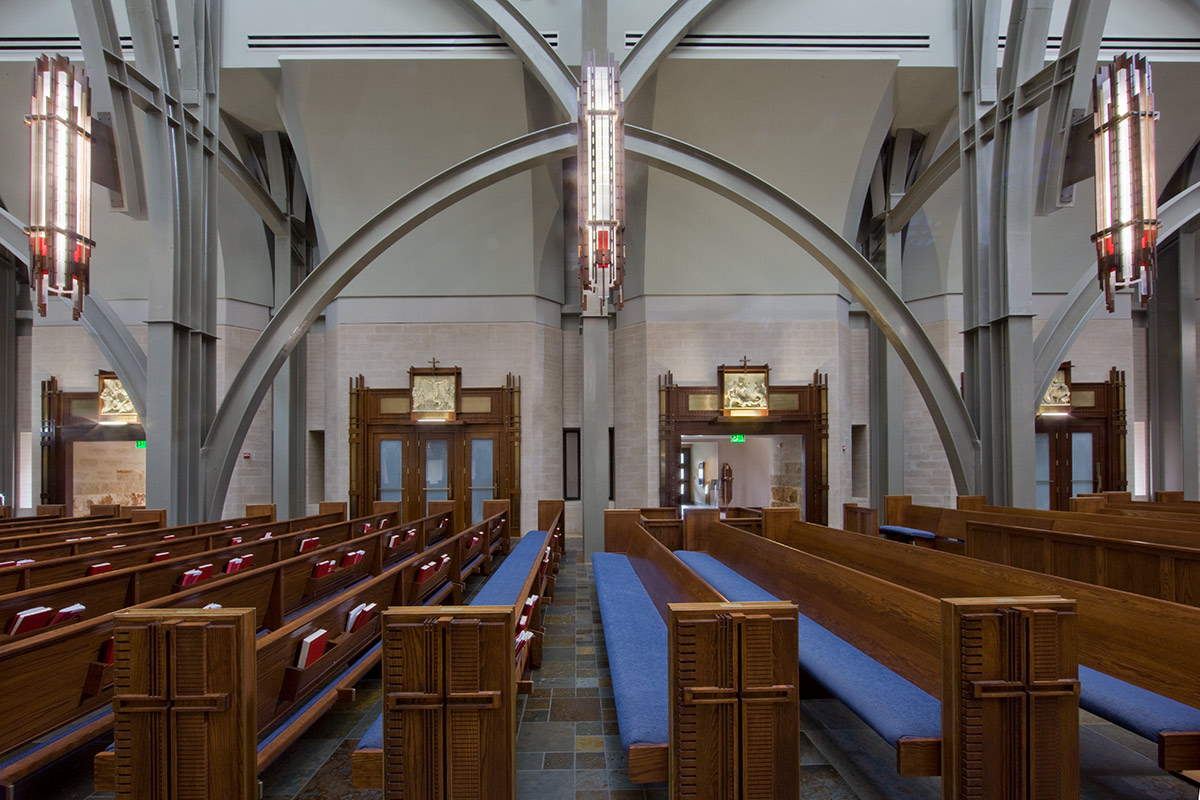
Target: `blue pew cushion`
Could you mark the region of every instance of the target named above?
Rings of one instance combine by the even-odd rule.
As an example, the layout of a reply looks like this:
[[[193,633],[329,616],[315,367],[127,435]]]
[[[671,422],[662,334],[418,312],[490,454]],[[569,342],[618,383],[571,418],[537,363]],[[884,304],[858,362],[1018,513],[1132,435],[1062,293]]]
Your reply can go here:
[[[688,566],[709,584],[729,600],[735,602],[749,602],[753,601],[772,602],[779,599],[706,553],[695,551],[678,550],[674,553]]]
[[[469,604],[475,606],[508,606],[515,605],[534,561],[541,556],[547,543],[547,531],[530,531],[523,536],[489,578]]]
[[[1200,710],[1084,666],[1080,665],[1079,674],[1081,684],[1080,707],[1111,721],[1155,742],[1160,732],[1200,731]]]
[[[798,639],[800,664],[815,679],[894,747],[901,738],[941,738],[941,708],[938,700],[890,669],[804,615],[800,613]],[[707,554],[693,551],[677,551],[677,556],[731,602],[768,601],[778,599],[732,569]]]
[[[382,749],[383,741],[383,723],[384,717],[381,713],[364,734],[356,746],[356,750],[377,749]]]
[[[880,535],[889,536],[905,537],[913,539],[923,539],[932,540],[937,538],[935,534],[929,531],[901,526],[887,525],[881,525],[879,528]]]
[[[668,637],[666,625],[625,555],[597,552],[592,557],[594,579],[601,615],[622,746],[626,748],[638,743],[665,744],[669,742],[669,723]]]

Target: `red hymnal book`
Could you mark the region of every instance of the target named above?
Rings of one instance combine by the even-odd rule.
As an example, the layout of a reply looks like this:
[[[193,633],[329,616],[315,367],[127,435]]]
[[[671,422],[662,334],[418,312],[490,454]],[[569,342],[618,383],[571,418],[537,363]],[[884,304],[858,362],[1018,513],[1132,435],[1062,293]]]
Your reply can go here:
[[[164,541],[169,540],[176,538],[176,534],[167,534],[162,537],[163,542]]]
[[[363,532],[370,532],[372,529],[372,524],[368,522],[364,523],[363,530]]]
[[[427,580],[436,572],[439,562],[435,560],[422,565],[419,570],[416,580],[419,583]]]
[[[228,530],[233,528],[235,526],[229,525],[223,527],[223,530]]]
[[[388,549],[394,548],[398,543],[399,538],[399,534],[391,534],[389,537],[386,545]]]
[[[327,633],[326,629],[318,629],[303,639],[300,648],[297,660],[297,667],[304,670],[320,658],[325,648]]]
[[[271,538],[273,537],[273,532],[269,531],[265,533],[264,533],[262,537],[260,538],[264,539]]]
[[[481,534],[476,534],[472,536],[469,547],[473,547],[481,541],[482,536]]]
[[[243,522],[239,524],[239,527],[246,527],[250,525],[250,523],[248,522]]]
[[[449,520],[446,518],[444,518],[439,521],[439,528],[443,528],[447,525]]]
[[[36,563],[34,559],[25,558],[16,560],[14,566],[16,567],[20,567],[34,563]]]
[[[298,552],[303,553],[317,548],[320,543],[320,537],[310,537],[302,540],[299,544]]]
[[[150,563],[158,562],[166,560],[170,557],[169,551],[166,551],[153,554],[150,559]]]
[[[389,518],[383,518],[380,522],[380,529],[386,528],[387,527],[389,522]]]
[[[198,581],[206,580],[210,577],[215,566],[211,563],[200,566],[196,569],[199,573]]]
[[[110,549],[118,549],[126,547],[126,544],[113,544]]]
[[[54,609],[46,606],[37,606],[17,613],[10,623],[7,633],[11,636],[44,627],[49,623],[54,613]]]
[[[113,664],[115,660],[115,642],[114,637],[109,637],[101,646],[99,654],[99,662],[105,664]]]
[[[252,566],[255,554],[251,553],[240,556],[240,562],[241,560],[240,568],[244,569]]]
[[[412,528],[405,531],[405,541],[410,541],[415,538],[417,533],[417,529]]]
[[[534,635],[530,630],[524,630],[515,636],[515,653],[519,658],[521,651],[533,637]]]
[[[243,542],[243,537],[239,536],[232,536],[229,541],[229,546],[240,544]]]
[[[0,568],[4,568],[14,566],[16,562],[12,560],[7,560],[9,561],[4,561],[0,562]]]
[[[332,560],[325,560],[315,564],[312,571],[312,578],[321,578],[331,573],[337,566],[336,561]]]
[[[102,563],[92,564],[87,568],[86,575],[89,576],[105,573],[112,569],[111,563],[107,562],[100,562]]]
[[[375,616],[377,605],[374,603],[361,603],[349,612],[346,628],[347,632],[354,632],[360,629]]]
[[[201,574],[198,569],[190,569],[182,573],[179,582],[180,586],[187,586],[192,585],[198,582]]]
[[[59,610],[53,617],[50,623],[52,625],[79,619],[84,611],[86,607],[80,603],[76,603]]]
[[[236,557],[230,559],[227,563],[225,570],[224,570],[226,574],[237,572],[241,568],[243,561],[241,557]]]
[[[358,550],[345,553],[342,558],[341,565],[343,567],[355,565],[361,562],[365,555],[365,550]]]

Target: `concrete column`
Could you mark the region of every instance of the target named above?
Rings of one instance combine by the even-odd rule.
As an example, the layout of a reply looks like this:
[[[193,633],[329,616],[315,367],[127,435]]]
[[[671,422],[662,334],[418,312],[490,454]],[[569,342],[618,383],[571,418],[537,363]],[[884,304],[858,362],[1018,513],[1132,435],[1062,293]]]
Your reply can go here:
[[[1160,249],[1157,284],[1149,305],[1149,357],[1148,361],[1149,437],[1151,460],[1150,491],[1184,491],[1186,500],[1198,499],[1197,411],[1195,318],[1196,270],[1199,243],[1197,227],[1189,227],[1180,232],[1177,247]]]
[[[17,506],[16,483],[18,448],[17,429],[18,354],[17,341],[17,294],[24,287],[18,286],[16,271],[22,266],[8,253],[0,248],[0,377],[0,457],[0,495],[4,495],[0,505],[13,506],[14,512]]]
[[[582,426],[581,433],[583,532],[585,557],[604,548],[604,510],[608,507],[609,489],[609,449],[608,424],[611,393],[609,375],[609,318],[584,316],[582,320],[582,402],[581,406]]]

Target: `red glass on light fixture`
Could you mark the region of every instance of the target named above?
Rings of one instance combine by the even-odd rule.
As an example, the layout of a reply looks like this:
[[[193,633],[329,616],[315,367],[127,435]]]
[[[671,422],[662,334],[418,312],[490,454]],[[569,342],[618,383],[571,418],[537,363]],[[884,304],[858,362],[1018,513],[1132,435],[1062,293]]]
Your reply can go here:
[[[582,69],[579,110],[578,186],[580,303],[583,314],[590,316],[604,316],[612,303],[619,309],[623,306],[624,251],[624,172],[623,109],[618,68],[611,52],[606,66],[595,65],[595,52],[586,55]]]
[[[1145,307],[1152,292],[1156,271],[1156,244],[1158,231],[1154,133],[1154,124],[1157,119],[1149,65],[1143,56],[1121,54],[1110,64],[1100,65],[1093,87],[1097,233],[1091,236],[1096,245],[1099,276],[1108,311],[1113,311],[1115,291],[1137,286],[1141,304]]]
[[[74,318],[78,320],[83,308],[83,297],[88,293],[90,256],[95,243],[90,237],[91,205],[91,91],[83,69],[73,67],[65,56],[43,56],[37,59],[34,72],[30,114],[25,118],[30,130],[30,203],[29,226],[25,229],[30,239],[30,280],[35,289],[39,313],[45,317],[48,294],[71,296]]]

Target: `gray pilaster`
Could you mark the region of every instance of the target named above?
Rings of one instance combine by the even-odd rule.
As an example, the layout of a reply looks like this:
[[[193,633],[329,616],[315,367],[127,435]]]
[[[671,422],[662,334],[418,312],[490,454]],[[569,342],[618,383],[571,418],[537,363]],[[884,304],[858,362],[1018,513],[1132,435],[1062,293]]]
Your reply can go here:
[[[0,465],[0,494],[4,495],[0,505],[12,506],[15,514],[18,505],[16,493],[18,420],[17,413],[18,372],[17,323],[17,295],[25,286],[18,286],[17,271],[21,265],[7,250],[0,249],[0,377]]]
[[[1195,317],[1196,275],[1200,228],[1192,224],[1180,232],[1177,247],[1160,248],[1157,285],[1149,305],[1148,367],[1149,429],[1151,464],[1151,491],[1169,490],[1185,492],[1185,499],[1198,500],[1197,410]]]
[[[583,531],[585,557],[604,548],[604,510],[608,507],[609,487],[609,451],[608,424],[611,395],[609,373],[609,317],[584,316],[582,320],[582,428],[581,432]]]
[[[272,384],[272,497],[280,516],[301,516],[305,509],[306,450],[305,435],[306,412],[305,395],[307,374],[305,341],[301,338]],[[304,218],[297,219],[296,214],[304,215],[305,198],[297,177],[295,191],[288,185],[285,165],[291,151],[279,131],[264,134],[268,181],[273,200],[288,222],[286,235],[273,237],[275,311],[289,297],[305,274],[305,244],[303,230],[298,230]],[[299,175],[298,167],[293,174]]]

